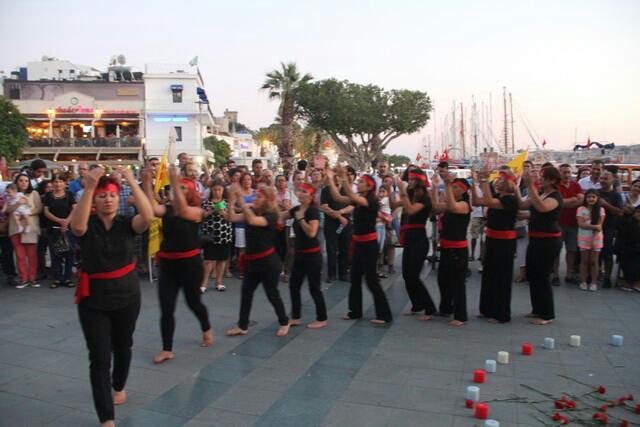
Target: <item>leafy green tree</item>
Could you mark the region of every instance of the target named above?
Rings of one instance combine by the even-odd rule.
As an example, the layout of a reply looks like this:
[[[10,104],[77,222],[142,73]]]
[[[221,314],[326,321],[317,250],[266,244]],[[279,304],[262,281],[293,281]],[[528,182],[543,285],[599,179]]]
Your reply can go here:
[[[225,164],[230,158],[232,153],[232,149],[226,141],[219,139],[214,136],[210,136],[203,139],[203,143],[205,148],[213,153],[214,157],[214,161],[215,167],[219,168]]]
[[[429,97],[425,92],[406,90],[386,90],[374,85],[362,85],[334,79],[329,79],[301,85],[296,92],[296,99],[299,110],[299,116],[310,125],[321,128],[331,136],[341,153],[353,166],[364,170],[371,161],[382,157],[382,153],[389,143],[403,134],[413,133],[421,129],[426,123],[432,108]]]
[[[389,155],[384,155],[385,160],[391,165],[392,164],[396,166],[398,166],[404,164],[409,164],[412,162],[410,158],[404,155],[401,155],[391,154]]]
[[[281,69],[274,70],[266,74],[266,78],[261,89],[268,91],[268,95],[270,99],[280,99],[279,114],[281,121],[281,141],[279,145],[279,152],[285,171],[290,170],[293,156],[292,150],[293,146],[293,125],[297,110],[295,94],[299,88],[310,82],[313,78],[310,74],[301,75],[295,63],[281,63]]]
[[[4,157],[9,161],[13,160],[19,157],[25,144],[27,143],[28,137],[26,129],[28,122],[27,118],[23,115],[13,103],[0,95],[0,156]]]

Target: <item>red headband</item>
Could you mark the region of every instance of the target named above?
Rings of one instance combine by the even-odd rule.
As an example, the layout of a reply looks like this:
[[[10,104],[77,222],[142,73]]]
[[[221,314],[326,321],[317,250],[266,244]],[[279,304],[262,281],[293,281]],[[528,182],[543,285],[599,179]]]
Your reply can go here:
[[[307,183],[301,183],[298,188],[306,191],[309,193],[313,196],[315,195],[316,189],[311,185]]]
[[[409,178],[417,179],[421,180],[425,182],[427,181],[427,179],[426,175],[419,173],[414,172],[410,172],[409,174]]]
[[[186,186],[188,190],[192,191],[196,191],[196,185],[194,180],[186,178],[182,178],[180,181],[181,184]]]
[[[110,192],[115,193],[119,195],[120,190],[119,186],[113,183],[110,182],[105,185],[100,187],[97,187],[94,191],[93,197],[95,198],[98,194]]]
[[[499,176],[502,178],[512,182],[515,184],[517,181],[517,179],[515,175],[507,173],[508,172],[501,171],[500,173],[499,171]]]
[[[458,186],[464,190],[464,191],[468,191],[470,188],[469,184],[465,181],[466,182],[460,181],[454,181],[452,184],[452,186]]]
[[[362,175],[361,179],[362,179],[366,180],[371,187],[373,187],[374,191],[376,188],[376,183],[374,179],[368,175]]]

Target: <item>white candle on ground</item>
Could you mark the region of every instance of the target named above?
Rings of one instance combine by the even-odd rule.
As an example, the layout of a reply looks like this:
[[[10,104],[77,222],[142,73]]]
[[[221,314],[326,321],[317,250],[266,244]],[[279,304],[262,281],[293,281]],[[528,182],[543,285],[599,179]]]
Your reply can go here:
[[[490,359],[485,361],[485,371],[489,372],[490,373],[495,373],[496,371],[496,361],[492,359]]]
[[[500,423],[498,421],[494,420],[486,420],[484,424],[484,427],[500,427]]]
[[[555,347],[555,340],[552,338],[548,337],[544,339],[544,348],[547,349],[554,349]]]
[[[581,337],[578,335],[571,335],[570,338],[570,346],[575,347],[579,347],[581,344]]]
[[[622,346],[623,344],[623,336],[621,335],[612,335],[611,338],[611,344],[614,346]]]
[[[498,363],[503,364],[508,364],[509,362],[509,353],[505,351],[499,351],[497,357],[498,355],[497,359]]]
[[[476,386],[468,386],[466,392],[466,396],[467,400],[471,400],[475,402],[479,402],[479,398],[480,388]]]

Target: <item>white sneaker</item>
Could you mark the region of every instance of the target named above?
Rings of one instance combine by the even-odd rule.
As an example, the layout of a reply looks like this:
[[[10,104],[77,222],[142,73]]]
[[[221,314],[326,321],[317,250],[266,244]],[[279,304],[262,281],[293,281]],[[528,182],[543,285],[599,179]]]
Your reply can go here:
[[[582,290],[587,291],[588,289],[588,287],[587,283],[583,282],[581,284],[580,282],[579,288]]]
[[[42,286],[39,283],[35,282],[30,282],[30,286],[34,288],[38,288]]]
[[[597,284],[593,283],[589,285],[589,290],[593,292],[597,291],[598,287],[597,288]]]
[[[21,282],[21,283],[15,286],[18,289],[22,289],[28,286],[29,286],[29,282]]]

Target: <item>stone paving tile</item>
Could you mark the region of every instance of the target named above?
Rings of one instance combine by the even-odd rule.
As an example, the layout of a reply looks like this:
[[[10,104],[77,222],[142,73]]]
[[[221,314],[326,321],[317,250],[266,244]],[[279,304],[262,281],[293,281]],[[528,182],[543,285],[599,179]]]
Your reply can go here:
[[[375,404],[359,404],[347,402],[337,402],[323,421],[321,425],[327,427],[339,427],[343,426],[364,427],[380,427],[389,425],[389,421],[394,412],[393,408],[378,406]]]
[[[221,427],[249,427],[253,425],[258,418],[257,416],[234,412],[212,407],[208,407],[202,411],[199,415],[188,422],[184,427],[208,427],[212,426]]]

